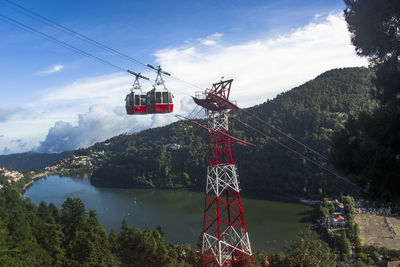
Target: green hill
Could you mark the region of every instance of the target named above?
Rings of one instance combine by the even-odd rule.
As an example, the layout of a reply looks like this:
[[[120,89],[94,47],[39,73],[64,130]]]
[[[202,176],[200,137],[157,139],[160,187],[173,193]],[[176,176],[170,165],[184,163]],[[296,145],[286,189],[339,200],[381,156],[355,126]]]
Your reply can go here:
[[[365,68],[346,68],[331,70],[300,86],[280,94],[274,99],[248,109],[231,112],[230,125],[233,135],[245,139],[258,145],[257,150],[235,145],[242,190],[244,195],[263,198],[274,197],[319,197],[323,194],[334,195],[345,193],[355,193],[356,188],[345,180],[334,175],[315,164],[330,168],[326,159],[329,153],[329,139],[333,131],[340,127],[350,113],[357,114],[360,110],[371,109],[374,105],[368,96],[372,87],[370,80],[372,72]],[[120,135],[83,150],[77,150],[76,154],[90,154],[94,151],[105,151],[102,163],[95,166],[91,180],[94,185],[104,187],[139,187],[204,189],[208,140],[208,136],[205,131],[181,122],[176,122],[164,127],[146,130],[134,135]],[[272,127],[278,128],[321,154],[320,156],[275,130]],[[297,152],[289,151],[284,145]],[[249,124],[252,128],[247,127],[242,123]],[[271,127],[261,122],[266,121]]]
[[[19,153],[7,155],[0,155],[0,165],[3,165],[13,169],[24,170],[28,170],[34,168],[39,169],[43,169],[44,167],[52,165],[57,162],[61,160],[70,156],[74,151],[65,151],[61,153],[39,153],[31,152]]]

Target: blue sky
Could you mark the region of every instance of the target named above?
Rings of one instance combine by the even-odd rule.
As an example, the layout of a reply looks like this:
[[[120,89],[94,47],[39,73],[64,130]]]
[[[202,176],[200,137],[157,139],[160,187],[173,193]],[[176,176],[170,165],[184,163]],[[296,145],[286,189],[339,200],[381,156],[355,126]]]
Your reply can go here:
[[[235,78],[232,95],[241,106],[252,106],[306,81],[331,68],[367,65],[366,60],[355,56],[342,15],[343,2],[334,0],[316,1],[279,1],[275,0],[257,1],[121,1],[76,1],[68,0],[48,1],[42,0],[34,1],[12,0],[20,5],[104,44],[146,63],[160,64],[175,76],[205,88],[222,76]],[[64,48],[57,44],[20,29],[6,22],[0,16],[0,91],[0,154],[6,154],[27,151],[55,152],[87,146],[123,132],[137,131],[166,124],[175,119],[173,115],[148,115],[140,118],[125,115],[123,100],[133,81],[129,75]],[[0,0],[0,14],[9,17],[123,68],[142,72],[154,80],[154,74],[143,68],[87,43],[23,14],[4,0]],[[194,107],[189,97],[197,89],[167,78],[167,84],[175,95],[176,112],[182,114],[190,112]],[[143,86],[150,89],[151,82],[145,82]]]

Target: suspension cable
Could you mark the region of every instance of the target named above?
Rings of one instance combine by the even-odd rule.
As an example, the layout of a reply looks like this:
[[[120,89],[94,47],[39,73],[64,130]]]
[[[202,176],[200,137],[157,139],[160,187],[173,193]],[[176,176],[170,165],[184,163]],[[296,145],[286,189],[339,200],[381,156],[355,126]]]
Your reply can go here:
[[[125,72],[126,70],[108,61],[91,54],[73,46],[67,43],[57,39],[49,35],[39,31],[27,25],[17,21],[9,17],[2,14],[0,14],[0,19],[17,27],[24,30],[34,34],[43,38],[57,43],[60,45],[77,53],[92,59],[101,63],[112,67],[118,70],[119,71],[123,71]]]
[[[113,54],[137,64],[149,69],[148,65],[143,62],[132,57],[113,48],[75,31],[52,20],[29,9],[10,0],[3,0],[13,6],[8,6],[8,7],[20,12],[32,18],[40,19],[43,22],[49,26],[52,26],[83,41],[85,41],[99,48],[101,48]],[[171,78],[177,81],[198,89],[203,90],[205,89],[194,84],[179,78],[171,74]]]
[[[124,58],[130,61],[143,66],[147,68],[146,64],[138,60],[120,52],[110,47],[95,40],[77,32],[58,23],[48,18],[33,11],[14,2],[10,0],[4,0],[9,4],[14,5],[9,7],[18,11],[22,10],[28,16],[32,18],[39,18],[41,21],[50,26],[54,26],[58,29],[75,37],[79,39],[87,42],[98,47],[106,50],[114,54]]]
[[[177,76],[172,75],[170,76],[169,77],[175,80],[186,84],[195,88],[199,89],[203,91],[205,89],[203,88],[202,88],[194,84],[181,79],[176,77]]]
[[[285,133],[285,132],[274,126],[266,121],[262,119],[258,116],[250,112],[245,109],[242,109],[243,112],[246,113],[255,118],[261,122],[267,125],[271,128],[293,141],[307,149],[320,157],[326,160],[328,160],[328,158],[322,155],[322,154],[315,150],[311,148],[305,144],[298,140]]]
[[[311,162],[317,166],[318,167],[343,180],[347,182],[349,182],[349,180],[339,175],[335,172],[319,163],[319,162],[312,159],[293,149],[279,141],[272,137],[257,129],[242,121],[235,117],[233,117],[231,118],[239,122],[249,128],[268,138],[269,138],[276,143],[294,153],[302,158],[303,158]]]
[[[204,108],[200,108],[200,109],[193,117],[194,120],[198,115],[200,112],[206,110]],[[189,116],[188,118],[190,118]]]
[[[65,48],[69,49],[79,54],[89,58],[103,64],[110,66],[119,71],[121,71],[125,73],[126,71],[125,69],[110,62],[106,60],[84,51],[65,42],[55,38],[47,34],[37,30],[27,25],[0,13],[0,20],[2,20],[17,27],[33,34],[39,36],[43,38],[57,43]],[[191,95],[175,88],[171,91],[182,93],[181,94],[191,97]]]

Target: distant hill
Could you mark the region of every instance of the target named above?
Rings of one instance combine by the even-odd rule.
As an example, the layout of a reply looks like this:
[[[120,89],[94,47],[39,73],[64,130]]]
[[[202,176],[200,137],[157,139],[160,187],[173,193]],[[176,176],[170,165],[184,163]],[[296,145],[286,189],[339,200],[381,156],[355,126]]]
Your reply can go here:
[[[356,114],[362,110],[374,108],[374,103],[370,100],[369,93],[372,88],[370,81],[372,73],[368,68],[347,68],[331,70],[300,86],[280,94],[274,99],[248,109],[231,112],[230,127],[234,136],[245,139],[258,145],[257,150],[235,145],[235,147],[243,195],[265,198],[272,197],[300,197],[317,198],[323,194],[336,195],[347,193],[355,193],[356,188],[345,180],[334,175],[315,165],[315,162],[323,166],[331,168],[325,159],[329,153],[329,138],[334,130],[340,128],[350,112]],[[75,151],[76,154],[89,155],[95,151],[104,151],[104,157],[101,164],[95,165],[91,181],[95,186],[111,187],[190,188],[196,190],[203,190],[205,184],[208,137],[205,131],[181,122],[177,122],[167,126],[143,131],[135,135],[123,135],[117,136],[86,149]],[[276,127],[322,154],[321,157],[276,131],[271,127]],[[278,144],[278,142],[304,155],[302,157]],[[261,122],[253,114],[266,121],[270,126]],[[254,128],[245,127],[242,122]]]
[[[39,169],[43,169],[44,167],[52,165],[61,160],[70,156],[74,151],[67,151],[60,153],[39,153],[31,152],[19,153],[7,155],[0,155],[0,165],[3,165],[9,168],[21,170],[28,170],[34,168]]]

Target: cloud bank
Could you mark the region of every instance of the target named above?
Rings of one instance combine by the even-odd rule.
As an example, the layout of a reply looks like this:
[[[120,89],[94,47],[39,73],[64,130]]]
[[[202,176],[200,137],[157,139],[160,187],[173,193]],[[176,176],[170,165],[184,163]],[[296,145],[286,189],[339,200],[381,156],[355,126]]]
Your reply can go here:
[[[112,111],[108,111],[104,106],[98,105],[93,105],[86,114],[78,114],[78,121],[77,125],[73,125],[69,122],[61,121],[56,122],[53,127],[50,128],[44,141],[40,142],[39,148],[35,149],[39,152],[58,152],[68,150],[73,150],[79,148],[87,147],[98,141],[103,141],[108,138],[121,133],[129,131],[137,131],[143,129],[143,125],[138,124],[136,118],[123,115],[122,111],[123,107],[119,107]]]
[[[361,66],[366,66],[368,61],[357,56],[351,43],[345,20],[341,14],[329,14],[315,17],[314,21],[303,27],[292,30],[292,32],[273,37],[269,37],[248,41],[241,44],[227,45],[218,42],[223,40],[219,34],[211,38],[200,39],[198,44],[191,44],[180,47],[170,48],[158,51],[155,54],[159,63],[167,70],[183,79],[202,86],[208,87],[222,77],[235,79],[232,89],[232,97],[236,99],[240,106],[250,106],[261,102],[273,97],[278,93],[292,88],[312,79],[323,72],[335,68]]]

